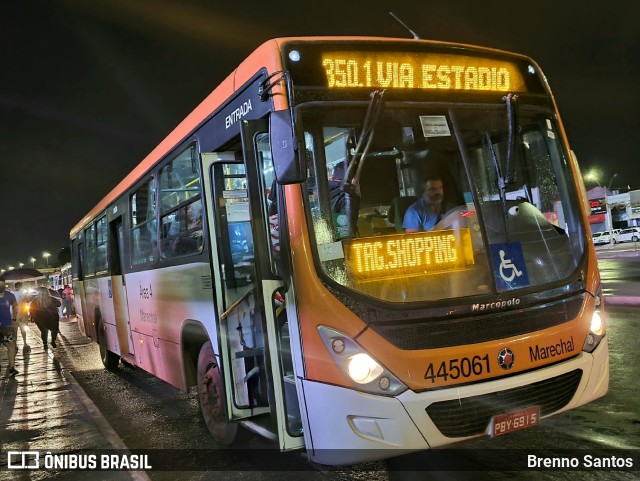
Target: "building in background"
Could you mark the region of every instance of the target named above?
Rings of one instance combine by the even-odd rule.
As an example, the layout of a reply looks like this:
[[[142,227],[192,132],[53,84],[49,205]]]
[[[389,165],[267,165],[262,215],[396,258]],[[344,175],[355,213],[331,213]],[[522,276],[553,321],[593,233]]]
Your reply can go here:
[[[615,229],[623,229],[629,227],[640,226],[640,190],[635,190],[620,194],[618,190],[611,190],[599,186],[592,189],[587,192],[591,207],[591,213],[589,220],[591,227],[592,233],[600,232]]]

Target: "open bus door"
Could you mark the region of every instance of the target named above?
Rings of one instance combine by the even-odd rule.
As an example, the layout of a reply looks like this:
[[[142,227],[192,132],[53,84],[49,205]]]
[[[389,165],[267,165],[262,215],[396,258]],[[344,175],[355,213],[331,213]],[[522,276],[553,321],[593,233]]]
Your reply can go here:
[[[239,421],[248,428],[264,436],[278,441],[282,451],[304,447],[301,419],[294,378],[288,327],[284,302],[284,285],[277,272],[272,234],[269,227],[268,190],[272,185],[265,180],[265,172],[270,171],[268,124],[264,121],[243,122],[242,139],[244,152],[203,153],[201,157],[205,193],[209,203],[208,213],[211,236],[211,248],[215,265],[217,257],[220,267],[220,282],[216,283],[220,353],[215,353],[219,360],[224,383],[227,415],[230,421]]]
[[[110,221],[110,242],[111,250],[109,258],[111,263],[110,268],[112,275],[109,281],[110,285],[109,293],[113,300],[116,328],[120,350],[120,354],[123,359],[131,364],[135,364],[135,345],[133,341],[126,290],[126,283],[124,261],[125,244],[124,217],[121,215]]]

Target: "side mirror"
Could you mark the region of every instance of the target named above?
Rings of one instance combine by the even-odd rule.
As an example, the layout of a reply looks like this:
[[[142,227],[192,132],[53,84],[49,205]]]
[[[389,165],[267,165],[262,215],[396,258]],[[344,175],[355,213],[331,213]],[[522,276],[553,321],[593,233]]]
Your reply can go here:
[[[306,168],[301,157],[297,151],[297,142],[294,133],[291,116],[289,109],[271,112],[269,124],[270,136],[270,144],[272,155],[275,175],[277,183],[282,185],[300,183],[306,179]]]

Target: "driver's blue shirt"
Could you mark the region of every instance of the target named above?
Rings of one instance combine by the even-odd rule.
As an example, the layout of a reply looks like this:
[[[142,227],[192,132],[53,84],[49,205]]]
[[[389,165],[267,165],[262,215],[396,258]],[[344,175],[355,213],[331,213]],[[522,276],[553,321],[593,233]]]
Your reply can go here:
[[[428,231],[434,228],[438,221],[440,216],[432,212],[427,201],[424,197],[421,197],[408,208],[404,216],[402,227],[405,229],[410,229],[420,231]]]

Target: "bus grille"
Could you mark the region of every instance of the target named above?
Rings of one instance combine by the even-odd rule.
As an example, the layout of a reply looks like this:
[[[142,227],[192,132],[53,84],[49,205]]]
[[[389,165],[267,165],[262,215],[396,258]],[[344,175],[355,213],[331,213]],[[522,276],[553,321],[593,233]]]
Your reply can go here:
[[[492,416],[509,412],[540,404],[542,416],[550,414],[564,407],[573,397],[582,377],[582,370],[580,369],[549,379],[528,385],[504,391],[465,398],[439,402],[432,404],[426,408],[426,412],[442,434],[448,437],[465,437],[484,433],[490,421]]]
[[[576,319],[584,301],[584,294],[569,299],[525,309],[498,312],[455,319],[437,319],[412,321],[403,325],[392,322],[381,324],[370,324],[370,328],[397,347],[406,350],[430,349],[464,345],[511,337],[552,327]]]

